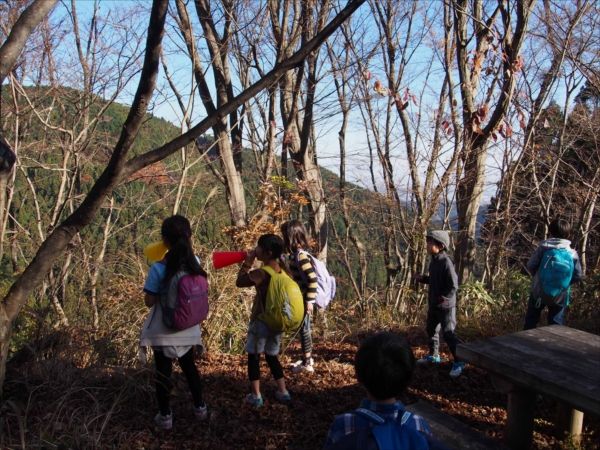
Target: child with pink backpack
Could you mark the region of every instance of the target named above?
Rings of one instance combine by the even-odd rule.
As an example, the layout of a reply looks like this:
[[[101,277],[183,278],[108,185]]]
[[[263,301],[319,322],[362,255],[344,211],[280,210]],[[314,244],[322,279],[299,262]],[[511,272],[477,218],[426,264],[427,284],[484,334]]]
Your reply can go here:
[[[191,241],[191,229],[189,221],[183,216],[175,215],[164,220],[161,227],[162,239],[168,251],[164,259],[152,265],[144,286],[146,307],[151,308],[142,329],[140,347],[152,347],[154,353],[156,370],[156,393],[159,409],[154,421],[161,429],[168,430],[172,428],[173,421],[169,398],[172,387],[171,375],[173,359],[177,358],[180,366],[186,377],[193,399],[193,413],[198,421],[208,420],[208,411],[202,395],[202,385],[200,375],[194,361],[194,346],[199,346],[201,354],[204,350],[199,323],[206,318],[208,311],[208,292],[207,275],[193,251]]]

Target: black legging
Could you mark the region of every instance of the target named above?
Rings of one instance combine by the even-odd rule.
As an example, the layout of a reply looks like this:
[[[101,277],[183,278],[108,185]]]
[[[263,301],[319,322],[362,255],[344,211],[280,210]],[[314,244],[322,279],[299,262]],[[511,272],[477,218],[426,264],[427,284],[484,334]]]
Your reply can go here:
[[[155,350],[156,380],[156,391],[159,408],[161,415],[165,416],[170,414],[169,397],[172,387],[171,375],[172,369],[172,359],[164,355],[161,351]],[[202,394],[202,385],[200,376],[194,361],[194,348],[192,347],[187,353],[177,359],[182,370],[185,375],[193,397],[194,406],[197,408],[204,406]]]
[[[248,373],[250,381],[256,381],[260,379],[260,353],[259,355],[248,353]],[[284,377],[283,370],[278,358],[278,356],[274,356],[265,354],[265,358],[268,364],[274,379],[277,380]]]

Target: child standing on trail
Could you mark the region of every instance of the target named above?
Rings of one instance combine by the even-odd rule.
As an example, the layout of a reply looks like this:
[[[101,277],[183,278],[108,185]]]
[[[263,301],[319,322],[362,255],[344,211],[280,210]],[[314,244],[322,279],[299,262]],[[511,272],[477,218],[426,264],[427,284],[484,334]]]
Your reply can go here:
[[[206,273],[200,265],[199,259],[194,255],[191,242],[191,229],[189,221],[183,216],[175,215],[164,220],[161,227],[162,239],[168,250],[164,260],[151,266],[144,288],[146,306],[151,309],[142,329],[140,346],[144,347],[151,346],[155,355],[156,377],[156,394],[159,406],[159,411],[154,420],[160,428],[167,430],[172,428],[172,413],[169,403],[169,396],[172,389],[171,373],[173,359],[177,358],[180,366],[186,377],[193,399],[193,410],[197,419],[201,421],[208,419],[207,408],[203,399],[201,379],[194,361],[194,346],[199,346],[201,354],[204,350],[199,325],[180,331],[169,328],[163,323],[163,312],[159,302],[159,296],[166,295],[171,279],[184,265],[188,273],[196,274],[206,277]]]
[[[567,289],[556,304],[548,304],[548,313],[547,317],[548,325],[558,324],[562,325],[564,317],[565,307],[569,305],[570,299],[570,285],[581,280],[583,276],[581,264],[577,251],[570,247],[571,242],[568,238],[572,227],[567,221],[561,218],[556,218],[549,226],[549,239],[542,241],[531,257],[527,264],[527,270],[534,278],[538,271],[553,270],[543,266],[550,266],[553,262],[548,260],[549,252],[556,253],[552,257],[556,260],[562,257],[561,252],[566,256],[565,264],[568,268],[564,282]],[[525,320],[524,330],[535,328],[546,305],[535,299],[534,300],[533,289],[529,299]],[[562,280],[556,280],[560,284]],[[560,272],[556,277],[560,277]],[[543,259],[547,260],[545,264]]]
[[[367,398],[362,401],[359,409],[337,416],[330,429],[324,447],[332,449],[364,449],[395,450],[428,448],[434,450],[450,449],[432,438],[430,428],[427,423],[421,416],[409,413],[398,398],[408,386],[415,368],[415,358],[409,345],[396,334],[389,332],[380,332],[370,337],[362,343],[356,355],[354,364],[357,381],[365,388]]]
[[[292,373],[310,372],[314,372],[314,362],[312,356],[312,348],[311,323],[310,318],[314,308],[318,285],[318,280],[310,259],[306,252],[311,249],[308,240],[308,234],[303,224],[297,220],[293,220],[282,223],[281,230],[285,245],[285,250],[290,253],[289,266],[295,280],[301,288],[303,295],[305,308],[303,322],[299,332],[302,350],[302,359],[292,365]]]
[[[291,398],[286,388],[283,370],[278,358],[283,332],[270,329],[268,325],[258,318],[266,309],[267,292],[271,281],[271,275],[263,268],[251,270],[255,259],[261,261],[264,265],[275,273],[280,273],[284,271],[291,277],[289,270],[280,259],[284,249],[284,243],[279,236],[272,234],[265,234],[259,238],[256,248],[249,252],[239,271],[236,283],[236,287],[256,287],[256,294],[252,308],[251,317],[248,332],[248,338],[245,350],[248,354],[248,374],[251,385],[251,393],[247,395],[246,402],[257,408],[263,406],[263,400],[260,389],[260,353],[264,354],[278,389],[275,395],[278,402],[283,403],[289,402]]]
[[[418,363],[440,363],[439,348],[439,333],[441,328],[445,340],[455,361],[449,376],[458,378],[467,364],[458,360],[456,356],[456,347],[459,341],[454,331],[456,326],[456,295],[458,288],[458,279],[452,262],[446,253],[450,243],[448,232],[443,230],[436,230],[428,233],[426,237],[427,247],[427,253],[432,256],[429,268],[429,275],[413,274],[413,278],[422,283],[429,284],[426,330],[429,340],[430,353],[427,357],[420,359]]]

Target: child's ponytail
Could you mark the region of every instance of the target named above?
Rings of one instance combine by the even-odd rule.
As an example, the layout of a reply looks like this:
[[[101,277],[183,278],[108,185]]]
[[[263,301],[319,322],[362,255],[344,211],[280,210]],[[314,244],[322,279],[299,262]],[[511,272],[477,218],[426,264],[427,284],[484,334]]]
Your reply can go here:
[[[301,221],[296,220],[285,221],[281,226],[281,231],[285,245],[285,250],[292,254],[296,253],[300,249],[307,251],[310,251],[310,246],[307,231]]]
[[[178,215],[174,215],[164,220],[161,229],[161,233],[163,237],[172,246],[166,256],[167,263],[166,266],[166,274],[164,280],[165,285],[179,270],[184,265],[189,272],[202,275],[206,277],[207,275],[198,262],[192,248],[191,241],[191,227],[189,222],[185,217]]]

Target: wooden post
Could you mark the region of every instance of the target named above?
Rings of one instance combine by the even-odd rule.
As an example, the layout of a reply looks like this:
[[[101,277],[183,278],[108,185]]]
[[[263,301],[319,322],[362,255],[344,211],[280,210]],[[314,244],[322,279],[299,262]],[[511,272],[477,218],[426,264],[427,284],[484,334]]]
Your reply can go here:
[[[583,412],[574,409],[565,403],[559,402],[557,408],[557,412],[555,426],[555,431],[556,437],[562,440],[569,438],[578,439],[581,434],[583,421]]]
[[[527,389],[515,388],[508,396],[507,418],[505,434],[505,439],[507,447],[512,450],[530,450],[532,445],[533,435],[534,411],[535,407],[536,393]]]

